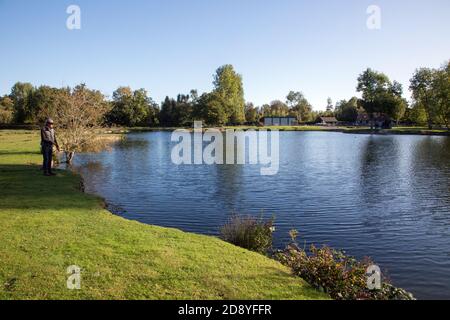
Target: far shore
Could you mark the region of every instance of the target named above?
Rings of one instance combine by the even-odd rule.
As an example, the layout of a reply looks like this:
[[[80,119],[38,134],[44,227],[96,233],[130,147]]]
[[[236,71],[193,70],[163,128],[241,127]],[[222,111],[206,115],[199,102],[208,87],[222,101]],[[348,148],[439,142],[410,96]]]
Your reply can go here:
[[[315,126],[237,126],[225,126],[223,127],[214,127],[212,128],[224,131],[228,129],[241,130],[277,130],[281,131],[320,132],[334,132],[350,134],[365,134],[388,135],[416,135],[439,136],[450,136],[450,131],[443,129],[436,129],[430,130],[424,127],[395,127],[391,129],[387,129],[371,130],[370,127],[353,127],[341,126],[337,127]],[[144,132],[173,131],[182,128],[166,127],[135,127],[133,128],[114,128],[109,130],[110,133],[117,133]],[[194,130],[191,128],[184,128],[188,130]],[[204,130],[211,129],[206,127]]]
[[[215,129],[222,131],[229,129],[240,130],[257,130],[255,131],[264,130],[293,131],[310,132],[336,132],[350,134],[392,135],[415,135],[438,136],[450,136],[450,130],[444,129],[433,129],[431,130],[426,127],[417,126],[413,127],[402,126],[394,127],[391,129],[378,129],[372,130],[368,127],[342,126],[333,127],[325,126],[250,126],[244,125],[242,126],[206,127],[202,130]],[[103,132],[107,133],[120,134],[136,132],[170,132],[179,129],[193,130],[193,127],[186,127],[182,128],[178,127],[114,127],[112,128],[105,128]],[[40,127],[36,125],[0,125],[0,130],[36,130]]]

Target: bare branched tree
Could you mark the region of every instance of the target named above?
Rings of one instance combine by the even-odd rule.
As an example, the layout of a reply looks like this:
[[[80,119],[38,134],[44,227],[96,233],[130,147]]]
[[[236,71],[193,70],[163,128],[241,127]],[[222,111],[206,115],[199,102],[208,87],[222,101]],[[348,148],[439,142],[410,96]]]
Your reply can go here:
[[[56,125],[58,141],[60,146],[65,154],[67,163],[71,163],[76,152],[82,152],[92,148],[96,141],[97,130],[101,127],[105,114],[108,110],[108,104],[105,100],[103,95],[98,91],[90,90],[83,84],[81,84],[72,89],[69,88],[58,93],[58,106],[53,115]]]

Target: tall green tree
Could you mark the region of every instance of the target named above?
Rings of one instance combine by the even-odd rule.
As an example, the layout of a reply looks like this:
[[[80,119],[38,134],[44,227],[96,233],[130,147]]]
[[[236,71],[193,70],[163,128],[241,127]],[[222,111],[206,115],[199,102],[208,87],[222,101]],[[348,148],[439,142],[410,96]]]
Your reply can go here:
[[[148,125],[148,120],[153,109],[152,100],[148,95],[146,89],[138,89],[133,92],[132,107],[131,106],[132,113],[130,119],[130,126],[143,125]]]
[[[433,80],[435,71],[431,69],[427,68],[422,68],[416,70],[413,76],[410,81],[410,89],[412,92],[412,97],[414,101],[415,106],[424,110],[426,116],[429,129],[432,129],[435,116],[435,110],[434,106],[435,104],[433,92]]]
[[[414,124],[423,125],[428,123],[427,120],[427,116],[424,109],[417,105],[418,104],[413,104],[410,108],[406,108],[404,119],[407,123]]]
[[[245,108],[245,114],[246,122],[250,124],[257,124],[259,121],[259,115],[257,107],[256,109],[253,103],[249,102],[250,103],[246,103]]]
[[[129,87],[120,87],[113,92],[112,101],[112,107],[110,111],[107,115],[107,121],[112,124],[127,126],[131,125],[131,120],[133,112],[132,110],[133,98],[133,90]]]
[[[369,68],[358,77],[358,82],[357,91],[362,93],[362,99],[359,100],[359,103],[365,111],[369,114],[371,120],[371,128],[373,129],[374,125],[373,121],[375,114],[382,114],[390,118],[395,118],[395,113],[401,104],[406,104],[406,100],[402,98],[402,88],[401,84],[395,81],[391,82],[385,74],[372,70]]]
[[[334,107],[332,99],[329,97],[328,96],[326,110],[327,114],[329,114],[331,116],[335,115],[334,114]]]
[[[435,106],[435,113],[438,120],[441,124],[445,125],[448,130],[450,130],[450,60],[439,69],[435,71],[433,79],[432,88]]]
[[[284,117],[289,115],[290,111],[290,110],[287,104],[279,100],[275,100],[270,103],[270,110],[271,116]]]
[[[24,83],[18,82],[12,87],[10,97],[14,104],[14,121],[18,123],[33,122],[34,112],[33,107],[31,99],[33,93],[35,89],[31,83]]]
[[[177,97],[176,105],[175,110],[176,121],[178,126],[190,126],[193,122],[193,102],[191,99],[192,95],[180,94]],[[191,93],[194,93],[193,91],[192,89]],[[193,95],[195,98],[195,94]]]
[[[344,100],[339,101],[336,105],[336,109],[335,111],[337,120],[344,122],[352,123],[356,122],[358,115],[358,99],[359,98],[353,97],[349,100],[350,101]]]
[[[308,121],[312,121],[313,116],[312,113],[312,106],[305,97],[302,92],[290,91],[286,98],[286,103],[290,109],[290,113],[297,117],[298,122]]]
[[[31,102],[33,106],[33,116],[34,122],[43,123],[46,118],[51,117],[55,114],[59,105],[59,98],[61,93],[66,93],[71,90],[68,88],[56,88],[44,85],[37,88],[33,93],[31,97]]]
[[[243,84],[241,75],[237,73],[232,65],[225,65],[218,68],[214,77],[213,86],[214,84],[214,89],[213,94],[208,98],[215,99],[214,104],[212,100],[208,102],[216,108],[222,108],[226,116],[228,124],[241,124],[245,122],[245,110],[244,112],[245,105]]]
[[[141,89],[133,91],[130,87],[119,87],[113,94],[112,107],[106,117],[108,123],[126,126],[148,125],[155,122],[157,108],[145,89]]]
[[[210,125],[216,125],[220,126],[224,125],[228,123],[228,117],[226,112],[224,108],[224,103],[219,95],[215,91],[210,93],[204,93],[199,97],[197,102],[194,106],[194,114],[195,120],[202,120],[205,124]]]
[[[402,99],[399,100],[401,101],[395,102],[394,103],[393,118],[398,126],[399,123],[404,117],[408,106],[406,100]]]
[[[161,106],[160,119],[160,123],[165,126],[175,126],[177,125],[175,117],[176,101],[166,96],[165,100],[164,101]]]
[[[8,124],[12,122],[13,120],[13,114],[14,104],[11,98],[7,95],[6,95],[0,98],[0,124]]]
[[[192,95],[179,94],[176,100],[166,97],[162,105],[160,115],[160,121],[162,125],[175,127],[182,126],[190,126],[193,122],[194,114],[194,110],[193,102],[191,99],[191,97],[198,99],[194,90],[190,94]]]

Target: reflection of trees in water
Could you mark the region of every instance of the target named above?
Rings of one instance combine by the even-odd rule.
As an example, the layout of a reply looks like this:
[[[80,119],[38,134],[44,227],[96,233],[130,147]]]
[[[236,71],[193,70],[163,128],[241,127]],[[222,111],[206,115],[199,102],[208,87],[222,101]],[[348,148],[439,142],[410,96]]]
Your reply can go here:
[[[450,138],[446,137],[423,137],[415,146],[413,154],[412,167],[414,173],[411,177],[416,196],[422,199],[422,205],[433,213],[445,213],[446,218],[450,218]],[[436,215],[434,218],[438,218]]]
[[[82,169],[91,172],[100,172],[105,170],[105,166],[102,162],[93,160],[90,160],[83,164]]]
[[[372,136],[367,138],[361,146],[360,189],[360,194],[362,201],[361,205],[368,207],[371,216],[367,218],[370,223],[374,223],[377,216],[381,226],[389,221],[393,223],[404,217],[408,220],[415,220],[432,219],[438,226],[437,230],[435,224],[421,223],[431,232],[438,230],[449,229],[444,226],[449,224],[450,212],[450,139],[443,137],[415,137],[402,136],[384,137]],[[391,218],[384,214],[390,213]]]
[[[135,135],[126,138],[118,143],[116,148],[113,152],[111,158],[114,163],[115,170],[123,170],[122,174],[126,176],[128,171],[132,175],[136,176],[135,174],[140,172],[141,174],[145,172],[150,164],[150,157],[148,153],[151,152],[151,148],[153,147],[153,142],[151,138],[147,137],[147,134],[142,134],[142,137]]]
[[[239,202],[239,197],[242,193],[243,173],[244,169],[242,165],[232,164],[226,164],[226,157],[227,153],[233,152],[227,144],[223,147],[223,153],[224,165],[213,165],[211,166],[215,173],[216,189],[216,193],[218,196],[214,199],[224,201],[223,206],[225,208],[229,211],[234,211],[238,208],[232,207]],[[235,142],[232,147],[234,148],[234,154],[236,158],[237,150],[244,150],[245,144]],[[226,142],[225,135],[224,133],[224,142]]]
[[[117,142],[115,147],[119,150],[139,149],[142,150],[142,149],[146,149],[150,146],[150,141],[147,139],[128,139],[126,138]]]
[[[393,195],[391,192],[395,190],[395,185],[401,178],[400,176],[401,156],[399,145],[399,141],[392,137],[368,136],[360,146],[360,155],[361,159],[360,172],[360,179],[361,195],[366,201],[368,205],[380,206],[382,203]]]
[[[446,137],[425,137],[416,144],[415,150],[414,164],[420,166],[416,168],[421,170],[420,165],[422,163],[427,165],[427,167],[431,167],[441,171],[442,174],[449,175],[450,151],[450,138]]]

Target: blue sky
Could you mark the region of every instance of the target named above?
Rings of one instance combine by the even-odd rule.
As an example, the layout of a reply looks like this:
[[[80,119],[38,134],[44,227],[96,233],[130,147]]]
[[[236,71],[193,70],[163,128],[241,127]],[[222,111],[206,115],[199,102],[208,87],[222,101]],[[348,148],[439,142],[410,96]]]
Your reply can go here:
[[[355,95],[356,78],[367,66],[384,72],[393,79],[400,81],[407,90],[409,79],[417,66],[437,67],[450,58],[450,0],[444,0],[251,0],[152,0],[148,1],[120,0],[39,0],[0,0],[0,94],[9,93],[11,86],[18,81],[28,81],[36,85],[47,84],[54,86],[73,85],[83,82],[109,95],[119,86],[128,85],[135,89],[144,87],[158,103],[167,95],[174,96],[194,88],[202,92],[212,90],[212,74],[221,65],[230,63],[243,75],[246,99],[258,105],[277,99],[284,99],[290,90],[302,91],[317,110],[324,109],[328,95],[335,101]],[[81,30],[67,30],[66,25],[66,9],[71,3],[81,7]],[[381,9],[381,30],[369,30],[366,25],[368,5],[377,4]],[[404,95],[409,98],[408,90]]]

